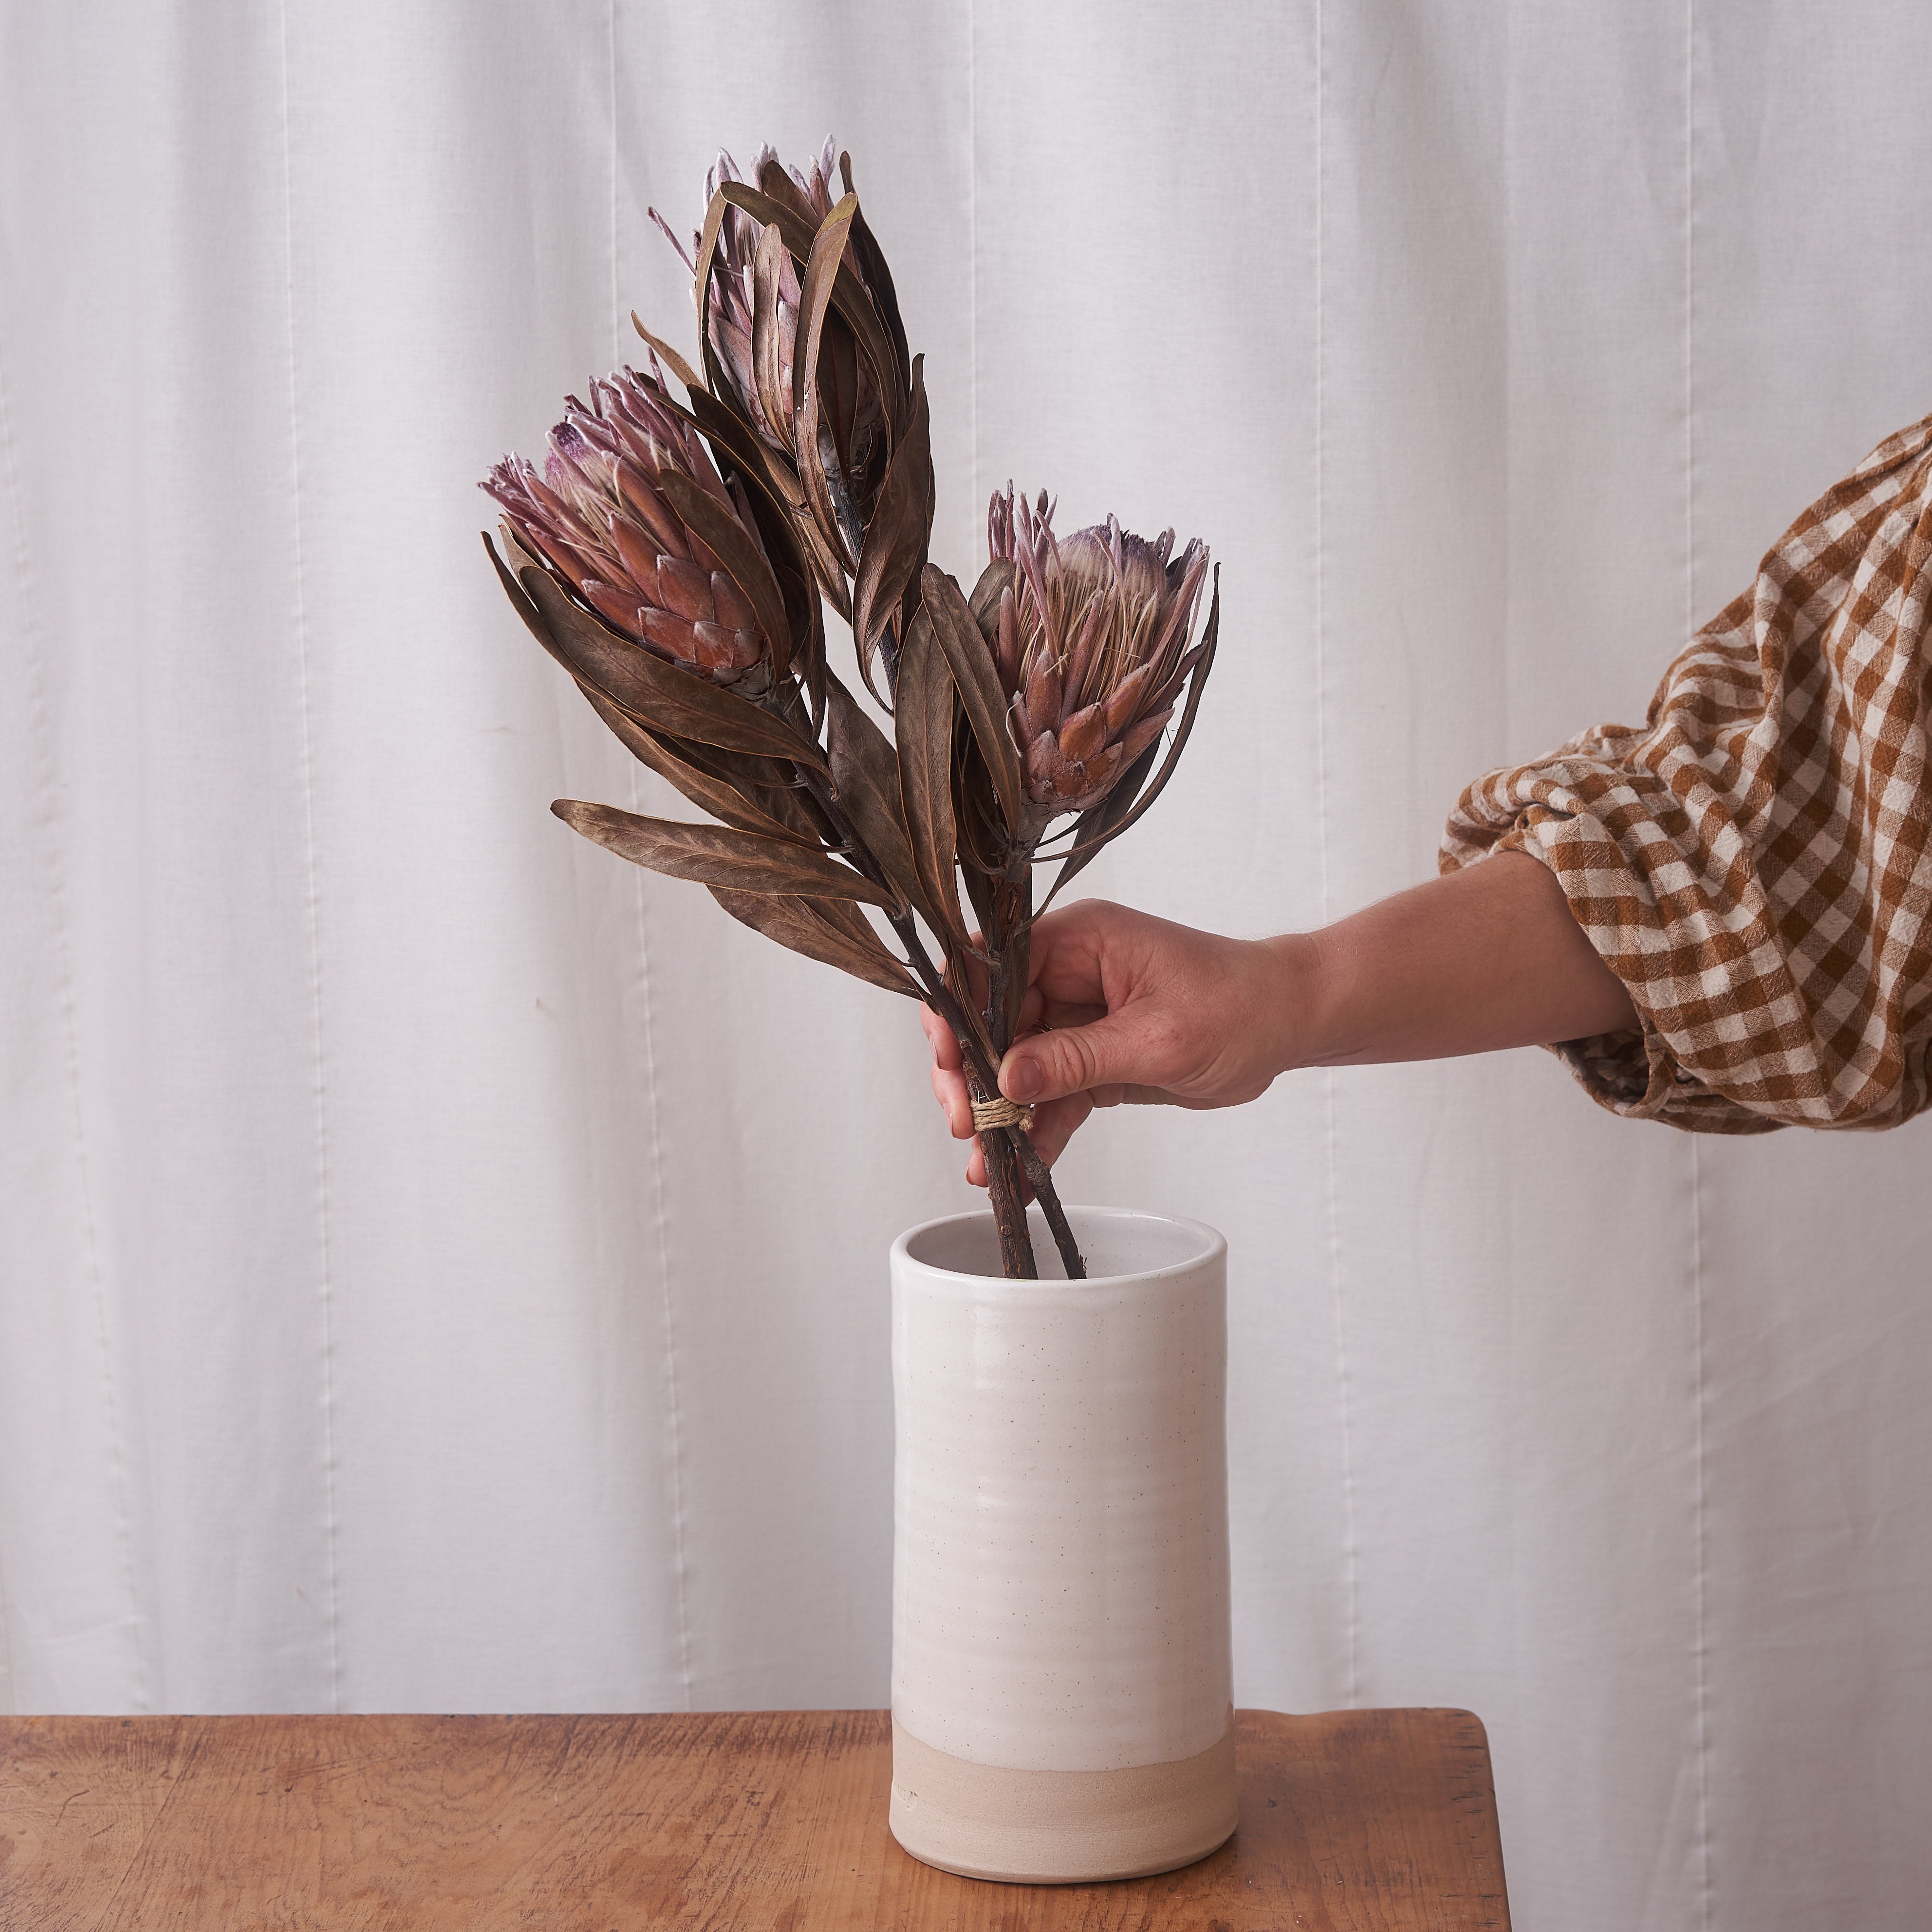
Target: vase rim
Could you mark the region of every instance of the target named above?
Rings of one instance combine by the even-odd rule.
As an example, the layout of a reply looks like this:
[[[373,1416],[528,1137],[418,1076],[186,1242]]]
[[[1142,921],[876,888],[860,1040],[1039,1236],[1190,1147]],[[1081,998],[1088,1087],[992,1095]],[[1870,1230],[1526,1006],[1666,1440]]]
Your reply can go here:
[[[1084,1290],[1128,1283],[1144,1283],[1190,1273],[1226,1256],[1226,1240],[1218,1228],[1188,1216],[1130,1208],[1067,1204],[1064,1210],[1077,1237],[1082,1235],[1082,1222],[1157,1223],[1192,1234],[1199,1244],[1186,1256],[1156,1266],[1070,1280],[1057,1275],[1027,1281],[944,1267],[924,1259],[913,1251],[915,1242],[940,1230],[970,1223],[992,1224],[991,1209],[985,1208],[934,1217],[905,1230],[896,1238],[890,1252],[896,1272],[902,1263],[936,1280],[1014,1289],[1067,1288]],[[1028,1216],[1037,1252],[1052,1249],[1052,1239],[1036,1207]]]

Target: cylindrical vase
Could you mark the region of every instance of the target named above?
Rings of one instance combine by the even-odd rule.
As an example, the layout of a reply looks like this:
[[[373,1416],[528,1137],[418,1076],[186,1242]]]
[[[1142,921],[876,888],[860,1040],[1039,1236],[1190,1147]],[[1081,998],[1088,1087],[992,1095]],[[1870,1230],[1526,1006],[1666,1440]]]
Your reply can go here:
[[[1192,1862],[1223,1844],[1236,1826],[1226,1502],[1225,1242],[1195,1221],[1112,1210],[1074,1208],[1068,1214],[1088,1267],[1087,1280],[1002,1280],[991,1214],[968,1214],[929,1222],[900,1237],[892,1252],[896,1449],[891,1830],[904,1850],[929,1864],[974,1877],[1029,1883],[1143,1876]],[[1031,1220],[1042,1270],[1060,1274],[1036,1209]]]

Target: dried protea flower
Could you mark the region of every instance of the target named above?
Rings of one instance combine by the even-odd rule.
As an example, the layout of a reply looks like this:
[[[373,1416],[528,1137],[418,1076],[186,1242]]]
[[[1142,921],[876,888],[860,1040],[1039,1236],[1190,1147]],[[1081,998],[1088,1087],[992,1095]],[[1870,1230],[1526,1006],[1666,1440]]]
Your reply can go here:
[[[698,517],[687,493],[694,487],[765,560],[764,545],[741,483],[723,482],[696,433],[668,406],[660,379],[626,368],[590,386],[591,404],[568,398],[564,418],[551,431],[543,470],[514,454],[498,463],[481,487],[502,506],[511,533],[614,629],[663,657],[720,684],[765,684],[774,650],[785,641],[771,636],[728,563],[689,526]]]
[[[1014,564],[1013,579],[1000,596],[993,644],[998,673],[1009,700],[1009,724],[1021,756],[1028,807],[1040,820],[1097,805],[1159,736],[1203,646],[1188,644],[1194,610],[1210,557],[1198,539],[1172,556],[1173,531],[1151,542],[1123,530],[1116,518],[1058,539],[1052,529],[1052,508],[1043,492],[1031,507],[1010,487],[991,500],[988,532],[992,557]]]
[[[892,424],[904,421],[903,398],[881,390],[882,373],[896,392],[906,391],[911,376],[889,271],[862,223],[856,220],[840,258],[879,319],[874,346],[884,345],[896,368],[881,373],[836,308],[826,316],[818,355],[816,419],[808,448],[799,447],[802,386],[795,374],[802,296],[799,263],[785,242],[744,207],[723,207],[705,289],[696,286],[704,237],[694,234],[688,251],[656,209],[650,212],[688,269],[723,386],[766,447],[807,476],[808,499],[827,544],[848,574],[857,570],[866,529],[890,460]],[[808,172],[785,167],[769,146],[761,150],[747,183],[727,152],[706,176],[707,206],[726,182],[746,184],[814,230],[833,212],[836,145],[830,136]],[[760,276],[775,285],[769,349],[760,368]]]

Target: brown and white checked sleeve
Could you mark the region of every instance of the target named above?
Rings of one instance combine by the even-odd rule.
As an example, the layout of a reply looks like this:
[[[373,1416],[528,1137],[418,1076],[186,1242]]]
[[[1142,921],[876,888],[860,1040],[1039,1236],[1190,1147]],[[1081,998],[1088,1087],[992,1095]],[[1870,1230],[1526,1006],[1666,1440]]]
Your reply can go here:
[[[1932,417],[1890,438],[1798,520],[1762,561],[1755,583],[1700,632],[1666,673],[1642,727],[1594,728],[1544,758],[1484,776],[1466,790],[1449,820],[1439,861],[1446,873],[1503,848],[1529,851],[1555,872],[1580,926],[1630,993],[1642,1030],[1569,1042],[1555,1047],[1592,1095],[1615,1112],[1704,1131],[1753,1133],[1786,1124],[1874,1129],[1896,1125],[1927,1106],[1932,1035],[1932,799],[1928,761],[1928,678],[1932,670]]]

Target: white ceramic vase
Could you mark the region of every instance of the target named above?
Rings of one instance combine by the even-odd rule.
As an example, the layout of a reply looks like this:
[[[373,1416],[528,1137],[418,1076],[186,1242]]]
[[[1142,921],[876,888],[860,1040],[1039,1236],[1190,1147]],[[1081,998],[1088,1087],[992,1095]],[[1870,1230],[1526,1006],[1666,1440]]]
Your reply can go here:
[[[896,1424],[891,1829],[905,1850],[927,1863],[974,1877],[1033,1882],[1120,1879],[1170,1870],[1202,1857],[1226,1840],[1236,1824],[1226,1505],[1225,1243],[1214,1230],[1192,1221],[1106,1209],[1068,1210],[1090,1271],[1085,1281],[1002,1280],[990,1214],[927,1222],[901,1237],[892,1249],[892,1351]],[[1059,1277],[1052,1243],[1034,1212],[1035,1250]]]

